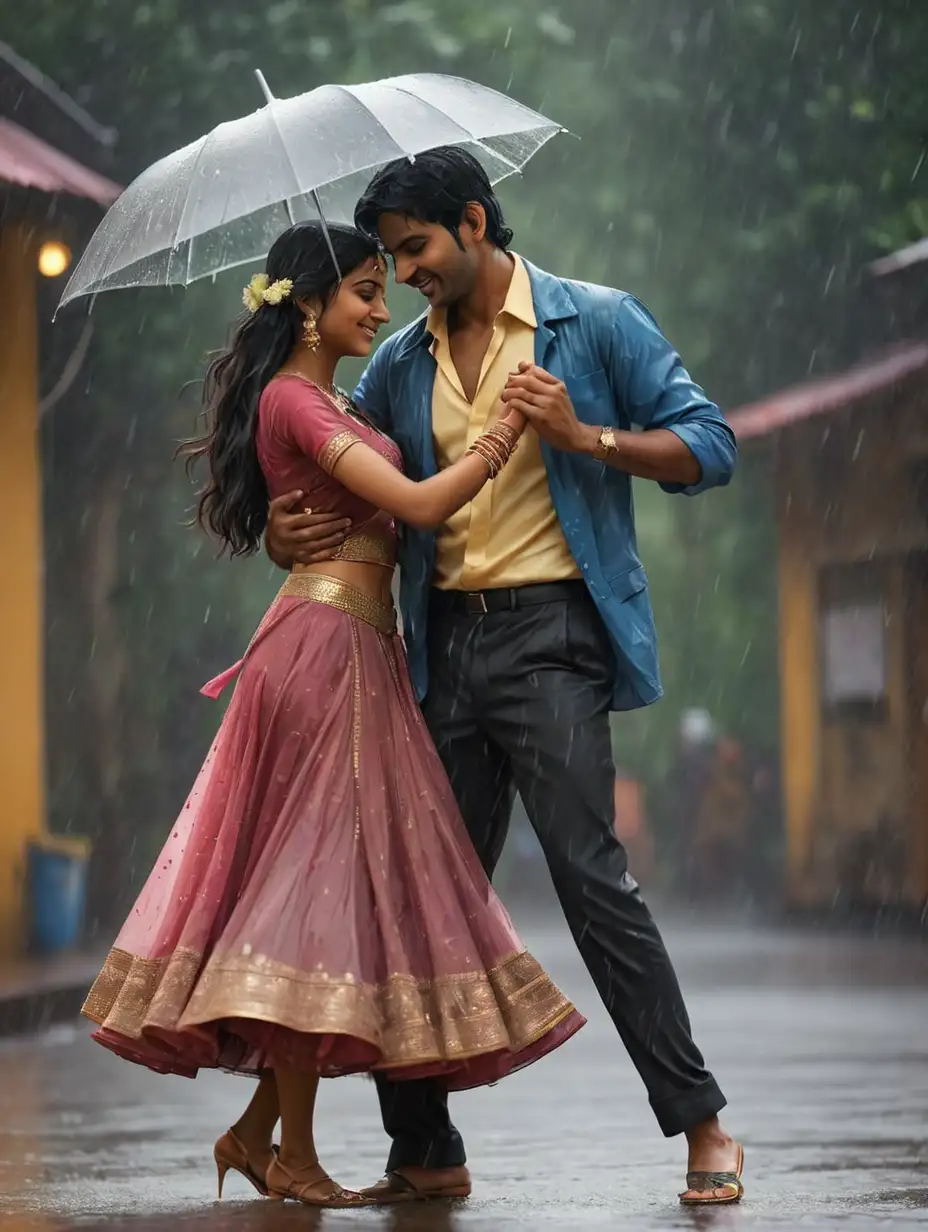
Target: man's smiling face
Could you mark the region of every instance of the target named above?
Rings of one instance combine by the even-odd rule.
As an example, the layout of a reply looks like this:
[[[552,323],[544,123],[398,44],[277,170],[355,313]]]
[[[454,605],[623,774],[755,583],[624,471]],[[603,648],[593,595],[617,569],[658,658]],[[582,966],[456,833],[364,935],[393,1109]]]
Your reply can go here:
[[[436,223],[423,222],[410,216],[384,212],[378,220],[378,230],[383,245],[394,261],[396,281],[421,291],[432,307],[446,308],[470,293],[476,281],[478,264],[477,249],[478,240],[472,223],[466,219],[460,225],[461,246],[445,227]]]

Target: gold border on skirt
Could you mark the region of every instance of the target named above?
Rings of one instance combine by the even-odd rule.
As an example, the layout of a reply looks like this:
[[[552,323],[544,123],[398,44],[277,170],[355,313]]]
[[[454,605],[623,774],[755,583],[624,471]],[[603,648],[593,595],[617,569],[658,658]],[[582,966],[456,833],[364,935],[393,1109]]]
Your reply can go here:
[[[361,1039],[380,1049],[379,1069],[450,1060],[462,1060],[504,1049],[517,1052],[536,1042],[575,1011],[530,953],[515,953],[490,969],[424,980],[398,974],[379,984],[363,984],[349,973],[305,972],[259,955],[229,955],[202,962],[201,955],[182,949],[163,959],[146,959],[113,948],[81,1011],[102,1028],[136,1041],[149,1031],[178,1033],[222,1020],[243,1019],[275,1024],[300,1033],[344,1035]]]

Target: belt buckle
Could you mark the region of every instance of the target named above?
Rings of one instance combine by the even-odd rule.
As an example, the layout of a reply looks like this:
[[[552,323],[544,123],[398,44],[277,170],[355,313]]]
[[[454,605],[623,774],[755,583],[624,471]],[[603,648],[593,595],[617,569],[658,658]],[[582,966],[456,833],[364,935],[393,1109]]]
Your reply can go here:
[[[488,614],[488,609],[485,596],[482,592],[466,592],[465,597],[466,610],[470,614]]]

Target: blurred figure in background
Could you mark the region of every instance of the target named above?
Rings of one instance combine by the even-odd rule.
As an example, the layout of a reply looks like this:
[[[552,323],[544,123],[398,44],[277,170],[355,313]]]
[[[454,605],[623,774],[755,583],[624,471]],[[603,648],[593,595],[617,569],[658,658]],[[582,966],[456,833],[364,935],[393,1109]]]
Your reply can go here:
[[[701,708],[690,708],[683,711],[679,721],[676,756],[660,800],[658,839],[661,865],[672,870],[672,881],[687,893],[690,848],[694,837],[694,814],[705,791],[711,767],[716,740],[715,725],[709,712]]]
[[[717,742],[702,792],[694,809],[690,811],[692,834],[688,845],[687,886],[690,896],[695,899],[710,899],[714,902],[738,896],[746,888],[749,829],[751,814],[750,782],[741,745],[735,738],[723,737]]]
[[[628,854],[630,868],[638,881],[651,879],[654,871],[654,846],[645,811],[643,786],[639,780],[617,766],[614,792],[615,806],[615,833]]]
[[[775,906],[780,887],[783,856],[783,826],[779,771],[776,757],[762,753],[754,759],[750,776],[750,836],[746,861],[746,869],[751,893],[755,902],[763,906]]]

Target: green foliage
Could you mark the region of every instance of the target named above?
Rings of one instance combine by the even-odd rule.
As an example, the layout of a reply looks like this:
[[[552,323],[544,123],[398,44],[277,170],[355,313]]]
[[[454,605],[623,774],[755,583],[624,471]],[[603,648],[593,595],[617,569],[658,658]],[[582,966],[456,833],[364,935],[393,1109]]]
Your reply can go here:
[[[857,0],[570,0],[479,0],[453,5],[430,0],[272,0],[270,4],[103,0],[32,0],[27,23],[11,0],[0,0],[0,34],[119,134],[120,171],[125,179],[220,122],[261,105],[251,70],[260,66],[279,95],[293,94],[330,80],[357,81],[408,71],[452,72],[507,91],[564,123],[576,136],[557,138],[502,195],[521,252],[556,272],[627,288],[647,301],[711,395],[727,406],[847,362],[861,343],[861,318],[849,307],[861,264],[878,249],[901,246],[928,231],[925,149],[928,120],[928,10],[922,0],[887,0],[869,9]],[[170,458],[175,441],[191,429],[194,404],[177,398],[236,309],[240,276],[182,294],[152,291],[104,296],[99,300],[92,384],[55,413],[45,448],[70,463],[48,492],[53,802],[59,824],[92,829],[108,758],[121,761],[105,825],[160,833],[181,802],[215,719],[194,692],[198,682],[238,654],[274,586],[266,563],[212,564],[205,543],[180,527],[191,491]],[[775,541],[767,465],[763,456],[746,458],[732,488],[690,502],[638,485],[640,541],[652,581],[669,700],[645,714],[618,719],[616,737],[620,758],[655,783],[669,766],[679,709],[701,703],[758,749],[775,749],[777,739]],[[113,476],[120,477],[117,583],[108,594],[131,666],[118,692],[119,729],[101,752],[88,700],[107,661],[88,593],[89,550]],[[413,306],[397,294],[398,318]]]

